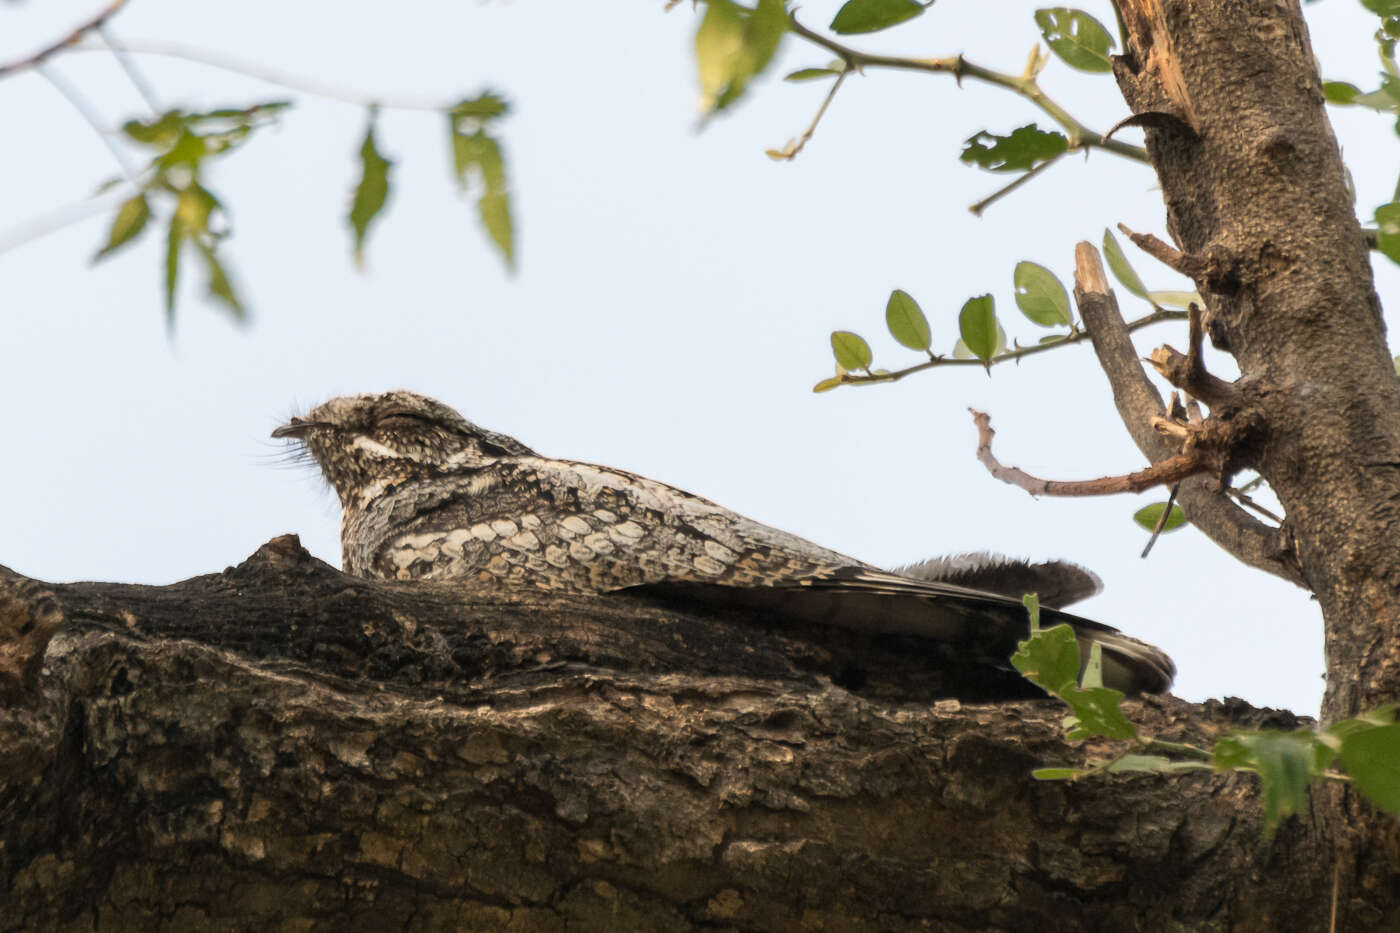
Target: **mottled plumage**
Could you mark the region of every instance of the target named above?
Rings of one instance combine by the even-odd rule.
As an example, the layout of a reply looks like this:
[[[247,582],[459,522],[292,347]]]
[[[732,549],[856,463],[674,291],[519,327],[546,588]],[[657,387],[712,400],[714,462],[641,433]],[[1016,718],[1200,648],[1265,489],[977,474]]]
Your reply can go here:
[[[513,438],[480,429],[440,402],[404,391],[334,398],[274,431],[274,436],[300,439],[321,467],[344,507],[341,538],[346,572],[391,580],[450,579],[568,593],[597,594],[633,588],[697,587],[722,602],[755,606],[812,621],[936,638],[968,646],[969,663],[1003,664],[1027,625],[1016,589],[1029,572],[1023,564],[976,556],[931,561],[893,574],[739,515],[710,501],[633,473],[588,463],[542,457]],[[1085,647],[1095,639],[1105,646],[1105,682],[1129,691],[1165,691],[1175,670],[1162,652],[1097,623],[1052,611],[1053,621],[1070,621]],[[1043,581],[1070,567],[1084,575],[1046,603],[1066,602],[1096,588],[1097,579],[1071,564],[1041,565]],[[959,584],[998,581],[1002,596]]]

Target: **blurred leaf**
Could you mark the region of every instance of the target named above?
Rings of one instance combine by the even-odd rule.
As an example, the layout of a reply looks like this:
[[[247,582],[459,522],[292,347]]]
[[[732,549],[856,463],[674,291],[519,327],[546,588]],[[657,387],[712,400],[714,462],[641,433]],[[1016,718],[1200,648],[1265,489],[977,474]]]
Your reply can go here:
[[[1338,105],[1349,105],[1363,92],[1357,87],[1347,82],[1333,81],[1325,81],[1323,85],[1324,96],[1328,102]]]
[[[1195,303],[1198,307],[1205,308],[1205,302],[1197,291],[1183,291],[1161,290],[1148,292],[1147,298],[1159,306],[1166,307],[1184,309],[1188,308],[1191,303]]]
[[[812,392],[819,393],[829,391],[841,385],[843,381],[840,376],[835,376],[819,381],[813,388]]]
[[[209,296],[223,303],[230,311],[235,319],[243,320],[246,314],[245,309],[234,290],[214,248],[195,239],[199,253],[203,257],[208,275],[207,288]]]
[[[753,10],[747,10],[727,0],[710,0],[695,39],[695,52],[701,86],[702,108],[706,113],[722,110],[740,97],[751,79],[761,73],[771,61],[788,27],[788,18],[783,0],[759,0]]]
[[[897,341],[908,348],[921,351],[927,351],[931,343],[931,333],[926,317],[915,300],[908,293],[897,289],[892,292],[887,302],[886,317],[888,329]]]
[[[1166,502],[1159,502],[1145,506],[1134,513],[1133,520],[1138,524],[1149,531],[1155,530],[1157,523],[1166,507]],[[1178,505],[1173,503],[1171,513],[1163,527],[1163,533],[1172,531],[1184,525],[1186,521],[1184,513]]]
[[[1390,724],[1357,731],[1345,737],[1342,743],[1341,757],[1347,772],[1360,790],[1378,806],[1394,814],[1400,814],[1400,724]]]
[[[1066,8],[1047,8],[1035,11],[1035,20],[1051,50],[1070,66],[1085,72],[1110,72],[1112,67],[1107,53],[1115,45],[1112,37],[1096,19],[1083,11]]]
[[[459,189],[465,190],[471,177],[479,177],[483,190],[478,202],[479,219],[503,257],[509,269],[514,269],[513,228],[503,155],[499,143],[481,128],[469,134],[461,132],[456,118],[451,118],[454,170]]]
[[[1012,663],[1022,675],[1048,692],[1058,696],[1077,685],[1080,669],[1080,650],[1073,630],[1069,625],[1061,624],[1037,632],[1021,643],[1017,651],[1011,658]]]
[[[150,216],[149,206],[144,192],[126,200],[118,209],[109,232],[106,244],[97,252],[92,261],[97,262],[134,239],[145,228]]]
[[[962,342],[975,357],[988,364],[1001,348],[997,345],[1005,338],[999,337],[1000,328],[995,313],[994,299],[990,294],[969,299],[962,308],[959,317],[959,329]]]
[[[354,234],[354,257],[357,265],[363,267],[363,249],[369,226],[377,217],[387,201],[390,182],[389,176],[392,162],[382,156],[376,148],[374,136],[374,116],[372,111],[359,154],[361,162],[361,177],[355,191],[348,219]]]
[[[1068,139],[1060,133],[1043,131],[1032,123],[1014,130],[1009,136],[998,136],[983,129],[966,140],[960,158],[964,162],[989,170],[1003,172],[1028,170],[1037,164],[1059,156],[1067,150]]]
[[[1378,228],[1378,250],[1396,263],[1400,263],[1400,200],[1380,206],[1375,213],[1375,218]]]
[[[1139,297],[1147,298],[1148,294],[1139,277],[1126,258],[1110,230],[1105,229],[1103,244],[1103,252],[1108,264],[1114,275],[1127,291]]]
[[[835,33],[844,35],[873,32],[885,29],[920,15],[925,11],[924,5],[913,0],[848,0],[837,13],[829,27]]]
[[[1047,327],[1072,324],[1068,296],[1064,287],[1055,275],[1047,268],[1029,261],[1022,261],[1015,266],[1014,281],[1017,305],[1024,315],[1035,323]]]
[[[173,328],[174,312],[178,279],[180,254],[185,235],[178,214],[172,214],[167,235],[167,244],[165,266],[165,309],[168,328]]]
[[[1170,770],[1174,762],[1169,758],[1162,756],[1134,754],[1126,754],[1113,762],[1106,770],[1113,772],[1164,772]],[[1203,764],[1198,767],[1208,767]]]
[[[792,72],[784,77],[784,81],[795,82],[801,82],[838,76],[842,73],[841,69],[829,67],[823,68],[812,67],[800,69]]]
[[[868,368],[872,360],[872,353],[866,341],[855,333],[846,331],[836,331],[831,334],[831,345],[838,365],[848,371]]]
[[[463,99],[452,106],[447,113],[455,120],[480,124],[505,115],[509,112],[509,105],[503,98],[493,92],[486,91],[476,97]]]
[[[1214,763],[1218,769],[1249,768],[1260,774],[1265,817],[1264,835],[1270,835],[1282,819],[1305,808],[1307,804],[1307,787],[1314,775],[1313,769],[1315,737],[1308,731],[1285,733],[1270,730],[1253,733],[1241,733],[1220,740],[1215,748]]]

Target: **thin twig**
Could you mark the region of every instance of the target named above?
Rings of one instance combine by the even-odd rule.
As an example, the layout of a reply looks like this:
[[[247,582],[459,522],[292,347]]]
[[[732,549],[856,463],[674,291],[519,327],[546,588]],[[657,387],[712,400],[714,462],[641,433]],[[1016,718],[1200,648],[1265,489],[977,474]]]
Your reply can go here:
[[[1232,488],[1226,488],[1225,493],[1247,507],[1281,526],[1285,522],[1283,518],[1275,514],[1270,510],[1254,501],[1250,496],[1238,489]]]
[[[1156,522],[1149,539],[1140,555],[1141,559],[1146,559],[1158,539],[1163,532],[1172,512],[1180,486],[1180,483],[1172,485],[1164,510]]]
[[[1061,158],[1065,153],[1061,153],[1036,165],[1023,173],[1010,183],[969,207],[969,211],[974,215],[980,217],[984,210],[995,202],[1018,188],[1049,167]]]
[[[181,59],[240,74],[269,83],[328,99],[341,101],[363,107],[375,106],[386,109],[440,111],[448,109],[452,103],[439,100],[408,97],[394,98],[367,94],[247,61],[217,51],[198,48],[180,43],[157,40],[125,39],[122,44],[126,52]],[[81,43],[72,47],[74,51],[107,51],[103,45]]]
[[[774,158],[789,161],[795,158],[805,147],[814,134],[817,127],[842,84],[849,73],[849,69],[844,69],[837,76],[814,116],[810,124],[794,145],[781,151],[770,150],[768,154]]]
[[[119,188],[64,206],[0,232],[0,254],[108,211],[119,201],[131,197],[131,187],[124,183]]]
[[[977,457],[995,478],[1024,489],[1031,494],[1067,497],[1109,495],[1141,491],[1159,485],[1176,483],[1185,478],[1208,470],[1209,466],[1204,459],[1193,453],[1178,454],[1131,474],[1106,477],[1084,481],[1061,481],[1040,479],[1016,467],[1007,467],[1000,463],[991,452],[991,443],[995,433],[986,413],[970,409],[979,433]]]
[[[962,359],[939,356],[903,369],[890,372],[863,374],[848,372],[841,377],[843,384],[866,384],[897,381],[914,373],[942,366],[975,366],[984,367],[1017,360],[1068,345],[1078,344],[1088,339],[1087,331],[1075,330],[1060,340],[1021,348],[996,356],[985,362],[981,358]],[[1187,312],[1162,309],[1125,325],[1130,332],[1155,324],[1184,319]]]
[[[92,30],[110,51],[137,91],[153,114],[159,114],[162,110],[157,96],[152,87],[135,65],[125,47],[111,35],[105,25],[97,25]]]
[[[969,78],[1010,90],[1030,101],[1064,128],[1069,136],[1071,150],[1082,148],[1100,148],[1145,164],[1149,161],[1145,149],[1105,137],[1087,128],[1043,92],[1034,78],[998,72],[970,63],[960,55],[951,57],[918,59],[868,54],[841,44],[805,27],[794,16],[790,16],[791,31],[842,58],[851,69],[860,70],[870,67],[952,74],[957,81]]]
[[[73,29],[70,33],[57,41],[24,58],[0,65],[0,79],[14,73],[41,65],[49,57],[77,43],[86,33],[100,28],[126,4],[127,0],[114,0],[93,16]]]
[[[40,63],[34,63],[32,69],[46,79],[68,102],[92,128],[115,158],[127,180],[137,187],[141,187],[141,172],[122,148],[116,144],[104,127],[97,113],[77,91],[51,69]]]

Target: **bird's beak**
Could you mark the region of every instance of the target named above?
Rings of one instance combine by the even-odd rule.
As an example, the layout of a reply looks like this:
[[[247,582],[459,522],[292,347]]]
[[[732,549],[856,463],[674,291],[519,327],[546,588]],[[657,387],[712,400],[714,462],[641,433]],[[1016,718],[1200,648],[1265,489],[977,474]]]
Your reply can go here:
[[[278,427],[271,433],[271,437],[278,439],[289,438],[301,439],[320,425],[316,422],[306,421],[300,418],[293,417],[285,424]]]

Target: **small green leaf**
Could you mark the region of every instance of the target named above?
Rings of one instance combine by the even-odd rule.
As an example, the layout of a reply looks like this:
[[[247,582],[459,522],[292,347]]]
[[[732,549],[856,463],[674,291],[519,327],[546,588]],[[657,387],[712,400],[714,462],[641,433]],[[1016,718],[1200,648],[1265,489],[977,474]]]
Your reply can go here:
[[[1159,502],[1145,506],[1133,514],[1133,521],[1149,531],[1154,531],[1166,506],[1166,502]],[[1169,532],[1179,528],[1187,522],[1184,513],[1179,506],[1173,503],[1171,513],[1163,527],[1163,532]]]
[[[480,124],[505,115],[509,112],[509,105],[503,98],[493,92],[487,91],[474,98],[463,99],[451,107],[448,112],[449,116],[455,119],[473,122]]]
[[[165,288],[165,309],[168,328],[173,329],[175,302],[178,282],[179,264],[181,248],[186,234],[182,226],[178,213],[172,215],[167,235],[167,243],[164,280]]]
[[[1198,307],[1205,308],[1205,302],[1197,291],[1183,291],[1160,290],[1148,292],[1147,298],[1158,306],[1185,309],[1194,302]]]
[[[466,190],[470,177],[479,177],[483,190],[478,202],[479,219],[493,242],[500,251],[509,269],[514,269],[513,227],[506,181],[504,160],[499,143],[482,129],[469,133],[463,133],[455,119],[450,119],[450,131],[452,140],[454,173],[460,190]]]
[[[1115,739],[1129,740],[1137,737],[1137,729],[1123,714],[1120,704],[1125,695],[1120,691],[1102,686],[1092,687],[1071,686],[1057,694],[1073,709],[1077,721],[1065,736],[1073,741],[1099,736]]]
[[[812,67],[795,70],[784,77],[784,81],[795,82],[802,82],[838,76],[842,73],[841,69],[829,67],[823,68]]]
[[[1092,645],[1089,659],[1081,678],[1081,685],[1086,688],[1099,688],[1103,687],[1102,669],[1103,665],[1102,656],[1102,645],[1096,640]]]
[[[1072,323],[1067,292],[1056,276],[1047,268],[1029,261],[1022,261],[1015,266],[1014,279],[1017,306],[1027,318],[1042,326],[1068,326]]]
[[[1352,104],[1356,98],[1362,94],[1361,90],[1354,85],[1347,82],[1335,81],[1325,81],[1323,85],[1324,96],[1329,103],[1344,106]]]
[[[866,341],[855,333],[846,331],[836,331],[831,334],[831,344],[837,363],[845,370],[850,371],[868,368],[872,360],[872,353]]]
[[[1035,20],[1051,50],[1070,66],[1081,71],[1099,73],[1112,71],[1108,51],[1115,45],[1112,37],[1096,19],[1083,11],[1066,8],[1048,8],[1035,11]]]
[[[1033,123],[1013,130],[1009,136],[999,136],[983,130],[968,138],[960,155],[960,160],[988,170],[1003,172],[1028,170],[1037,164],[1054,158],[1064,153],[1068,146],[1068,139],[1060,133],[1041,130]]]
[[[848,0],[837,13],[829,27],[835,33],[844,35],[873,32],[885,29],[920,15],[925,11],[924,5],[913,0]]]
[[[1072,780],[1091,772],[1082,769],[1063,767],[1036,768],[1032,772],[1032,777],[1037,780]]]
[[[1110,765],[1107,770],[1111,772],[1169,772],[1176,763],[1164,756],[1133,754],[1125,754]],[[1203,768],[1208,766],[1200,765],[1194,767]]]
[[[840,375],[821,380],[811,389],[815,393],[820,393],[829,391],[841,385],[844,381]]]
[[[987,364],[998,353],[1000,340],[998,334],[1000,327],[995,314],[994,299],[990,294],[969,299],[962,308],[959,317],[959,329],[962,342],[975,357]]]
[[[1378,806],[1395,814],[1400,814],[1400,724],[1390,724],[1356,731],[1345,737],[1342,743],[1341,757],[1347,772],[1360,790]]]
[[[361,162],[361,177],[357,185],[348,219],[354,234],[354,255],[356,264],[363,267],[363,249],[369,226],[377,217],[386,203],[389,191],[392,162],[381,155],[375,146],[374,131],[374,115],[372,110],[369,121],[359,153]]]
[[[1139,297],[1147,298],[1148,294],[1139,277],[1126,258],[1110,230],[1105,229],[1103,244],[1103,252],[1108,264],[1114,275],[1127,291]]]
[[[1400,200],[1380,206],[1375,213],[1375,219],[1378,226],[1378,250],[1396,263],[1400,263]]]
[[[1061,624],[1037,632],[1020,644],[1018,650],[1011,658],[1012,663],[1022,675],[1048,692],[1060,696],[1063,692],[1076,687],[1080,670],[1080,653],[1077,640],[1070,626]]]
[[[891,294],[887,302],[886,317],[887,325],[891,334],[899,343],[913,350],[927,351],[931,343],[931,333],[926,317],[915,300],[906,292],[896,289]]]
[[[224,268],[213,247],[201,242],[197,239],[193,239],[205,263],[208,275],[207,292],[209,296],[223,303],[237,320],[244,320],[246,311],[234,290]]]
[[[149,205],[143,192],[124,202],[117,211],[110,229],[106,244],[97,252],[92,261],[97,262],[129,242],[142,232],[150,217]]]
[[[1307,804],[1307,787],[1313,776],[1314,744],[1317,740],[1311,732],[1304,730],[1290,733],[1271,731],[1237,734],[1220,740],[1215,748],[1214,763],[1218,769],[1243,768],[1254,769],[1260,776],[1265,818],[1264,833],[1269,836],[1282,819],[1305,808]]]
[[[744,9],[727,0],[710,0],[695,39],[695,52],[701,86],[702,108],[707,113],[724,109],[741,96],[752,78],[761,73],[771,61],[788,27],[788,20],[784,0],[759,0],[753,10]]]

